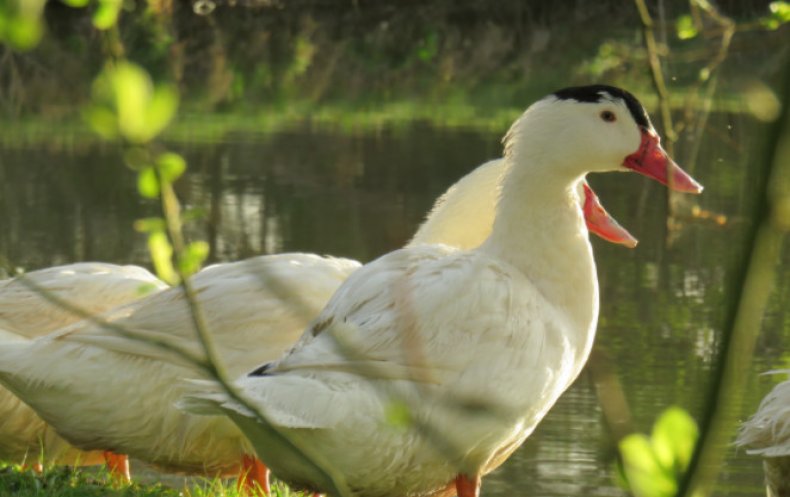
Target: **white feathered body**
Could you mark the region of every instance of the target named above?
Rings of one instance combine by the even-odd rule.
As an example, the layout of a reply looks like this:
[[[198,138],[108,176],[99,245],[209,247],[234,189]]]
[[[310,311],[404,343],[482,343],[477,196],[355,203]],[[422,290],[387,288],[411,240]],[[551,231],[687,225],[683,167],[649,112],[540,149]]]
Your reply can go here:
[[[785,380],[774,387],[763,399],[754,415],[742,425],[736,443],[747,448],[748,453],[767,457],[790,456],[790,380]],[[790,374],[790,370],[774,372]]]
[[[47,295],[63,301],[87,313],[96,314],[140,298],[146,294],[167,287],[144,268],[100,263],[77,263],[34,271],[19,278],[0,281],[0,342],[27,343],[31,337],[41,336],[82,319],[82,315],[48,299]],[[89,453],[74,448],[64,440],[27,405],[5,388],[0,387],[0,460],[13,461],[37,461],[41,455],[46,463],[98,465],[104,460],[99,452]]]
[[[101,463],[103,459],[101,453],[87,452],[81,451],[73,447],[64,440],[29,407],[9,391],[4,388],[0,388],[0,460],[20,463],[25,462],[29,463],[38,461],[41,455],[45,462],[61,464],[80,464],[89,465]],[[0,342],[24,342],[28,339],[0,330]]]
[[[89,314],[98,314],[113,308],[139,299],[151,293],[168,287],[143,267],[92,262],[83,262],[37,270],[16,278],[0,281],[0,329],[29,338],[45,335],[64,326],[83,319],[83,315],[50,299],[54,298]]]
[[[0,349],[0,381],[17,393],[64,437],[79,448],[109,450],[134,456],[174,471],[224,474],[237,471],[243,454],[251,452],[241,432],[226,418],[193,416],[174,409],[173,403],[182,395],[181,379],[199,377],[200,373],[160,347],[122,335],[85,320],[27,344],[4,344]],[[195,276],[193,282],[221,357],[230,375],[241,375],[261,363],[278,357],[295,342],[300,332],[352,270],[359,266],[357,262],[300,254],[285,254],[208,267]],[[199,355],[200,351],[188,307],[180,288],[172,288],[140,301],[110,311],[102,317],[112,324],[140,337],[169,343]],[[308,276],[309,286],[302,280]]]
[[[422,243],[440,243],[463,249],[477,248],[490,234],[494,219],[496,203],[501,191],[501,183],[506,170],[506,161],[500,158],[488,161],[463,177],[449,188],[436,202],[411,241],[410,246]]]
[[[482,254],[433,245],[396,251],[357,271],[335,295],[307,333],[318,333],[261,375],[240,380],[237,384],[271,422],[297,441],[305,437],[313,451],[344,475],[351,489],[364,488],[364,496],[426,495],[424,488],[442,492],[460,471],[493,470],[520,444],[579,373],[593,338],[588,328],[577,333],[563,311],[559,312],[512,266]],[[310,466],[290,464],[293,456],[255,423],[248,422],[246,410],[230,401],[221,405],[245,430],[263,460],[279,478],[297,486],[309,487],[318,477]],[[388,422],[390,410],[405,408],[411,421],[403,427]]]

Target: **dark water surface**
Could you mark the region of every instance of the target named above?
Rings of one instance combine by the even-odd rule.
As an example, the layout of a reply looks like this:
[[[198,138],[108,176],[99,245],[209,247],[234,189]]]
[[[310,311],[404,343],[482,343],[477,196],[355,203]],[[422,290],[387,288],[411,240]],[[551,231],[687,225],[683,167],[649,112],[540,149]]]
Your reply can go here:
[[[304,251],[369,260],[406,243],[434,199],[461,175],[501,152],[500,137],[503,132],[445,129],[419,124],[357,133],[319,130],[304,126],[271,134],[228,135],[211,143],[170,143],[187,158],[191,169],[176,187],[186,206],[204,209],[204,217],[189,228],[192,238],[209,240],[214,261],[229,261],[264,253]],[[589,178],[609,211],[641,241],[634,251],[594,240],[601,292],[601,308],[595,364],[612,371],[621,383],[637,431],[648,432],[660,410],[679,404],[696,416],[700,415],[722,326],[727,285],[738,258],[755,180],[755,166],[764,126],[746,116],[711,116],[711,126],[725,132],[731,147],[722,146],[722,137],[706,138],[693,173],[707,188],[701,197],[680,196],[674,208],[679,228],[668,241],[666,189],[638,175],[612,174]],[[0,252],[11,265],[31,269],[84,260],[149,265],[144,236],[131,228],[135,219],[155,214],[156,205],[137,196],[134,173],[123,167],[119,149],[87,141],[83,144],[7,148],[0,151]],[[588,369],[558,403],[522,448],[500,469],[483,483],[484,496],[583,496],[624,495],[613,480],[613,446]],[[777,273],[778,287],[766,318],[740,413],[746,417],[775,380],[758,374],[787,364],[788,317],[785,304],[790,288],[790,264],[787,255]],[[728,458],[716,495],[751,496],[762,493],[760,462],[725,446]]]

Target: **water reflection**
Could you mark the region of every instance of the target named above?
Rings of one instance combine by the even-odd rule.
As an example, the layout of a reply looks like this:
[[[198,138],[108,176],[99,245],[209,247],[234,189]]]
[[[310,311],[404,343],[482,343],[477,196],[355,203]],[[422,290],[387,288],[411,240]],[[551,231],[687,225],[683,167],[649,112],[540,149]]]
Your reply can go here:
[[[234,260],[261,253],[304,251],[350,257],[366,261],[406,243],[435,197],[474,166],[500,154],[499,134],[459,129],[438,129],[419,124],[395,130],[354,134],[304,128],[268,135],[232,135],[216,143],[171,145],[187,158],[191,170],[176,187],[186,206],[203,210],[203,216],[189,228],[191,237],[209,240],[214,261]],[[718,340],[723,314],[722,302],[731,268],[737,257],[743,223],[731,222],[726,225],[686,216],[671,245],[667,244],[666,202],[663,189],[634,174],[590,178],[606,207],[641,240],[638,248],[632,251],[595,240],[602,304],[597,346],[606,352],[630,405],[633,427],[647,433],[660,410],[675,403],[699,414]],[[64,148],[7,149],[0,151],[0,216],[5,222],[0,234],[0,252],[12,264],[30,269],[79,260],[97,260],[148,265],[144,236],[132,230],[133,220],[154,214],[157,206],[137,196],[134,174],[122,168],[118,149],[91,144]],[[486,481],[484,495],[593,496],[623,495],[612,479],[613,447],[590,376],[585,373],[565,395],[516,456]],[[708,186],[703,196],[690,201],[732,219],[745,218],[750,199],[749,169],[737,168],[743,159],[733,151],[718,151],[725,162],[699,160],[695,174]],[[790,292],[789,259],[779,268],[777,297],[772,301],[741,412],[749,413],[773,382],[757,373],[780,365],[790,325],[782,298]],[[761,492],[762,475],[759,462],[725,447],[729,455],[718,495],[756,495]]]

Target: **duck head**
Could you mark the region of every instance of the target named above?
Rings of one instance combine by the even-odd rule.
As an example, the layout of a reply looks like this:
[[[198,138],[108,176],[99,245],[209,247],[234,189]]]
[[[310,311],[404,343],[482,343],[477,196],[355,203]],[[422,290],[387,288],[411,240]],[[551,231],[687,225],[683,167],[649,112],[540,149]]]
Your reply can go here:
[[[702,191],[702,186],[676,164],[661,147],[660,140],[644,108],[632,94],[619,88],[605,85],[592,85],[562,89],[533,104],[512,127],[505,138],[506,154],[520,154],[522,148],[528,148],[530,156],[547,159],[565,170],[557,172],[575,177],[588,172],[622,171],[631,170],[652,178],[676,191],[698,193]]]

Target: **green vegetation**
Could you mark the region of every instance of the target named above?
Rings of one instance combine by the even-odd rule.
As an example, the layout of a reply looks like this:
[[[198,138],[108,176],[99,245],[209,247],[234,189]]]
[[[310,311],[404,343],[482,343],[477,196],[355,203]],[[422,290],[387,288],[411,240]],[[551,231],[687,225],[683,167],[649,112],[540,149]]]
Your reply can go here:
[[[641,95],[653,94],[647,51],[643,48],[636,9],[622,9],[618,2],[605,2],[593,10],[581,4],[568,11],[543,2],[503,1],[494,5],[433,2],[393,10],[383,2],[362,2],[344,15],[310,2],[264,2],[246,7],[217,3],[210,15],[196,15],[187,3],[170,1],[126,2],[117,25],[96,21],[116,14],[119,1],[66,2],[80,9],[48,1],[34,24],[44,35],[37,47],[25,46],[26,52],[7,52],[0,60],[0,111],[3,144],[35,143],[56,132],[88,140],[78,116],[96,90],[84,83],[101,71],[107,57],[124,58],[145,67],[155,79],[179,87],[182,111],[164,137],[177,140],[219,140],[229,132],[270,131],[306,122],[343,129],[375,129],[424,119],[438,125],[502,128],[523,110],[525,104],[553,89],[557,79],[575,83],[597,80],[626,86]],[[702,72],[710,73],[709,61],[717,59],[715,26],[683,2],[670,2],[666,19],[659,18],[666,73],[671,74],[671,107],[689,113],[707,105],[700,81]],[[780,28],[787,20],[787,2],[773,2],[768,6],[741,1],[728,11],[739,23],[729,49],[733,54],[749,48],[754,33],[760,32],[764,50],[781,50],[786,41]],[[743,86],[726,80],[719,83],[713,109],[726,112],[753,112],[742,100]],[[781,59],[752,66],[755,82],[774,72]],[[20,9],[7,8],[6,25],[17,25]],[[588,26],[613,26],[604,36]],[[8,6],[27,4],[9,0]],[[100,37],[91,26],[101,26]]]
[[[133,483],[129,484],[120,484],[113,482],[109,474],[101,470],[89,469],[76,469],[68,467],[49,467],[39,474],[16,465],[5,465],[0,462],[0,497],[177,497],[250,497],[238,491],[234,480],[206,479],[195,478],[182,488],[170,487],[160,483],[150,484]],[[298,497],[303,495],[292,491],[282,484],[276,483],[272,486],[272,497]]]
[[[672,407],[663,412],[655,423],[651,437],[640,434],[631,434],[619,442],[621,461],[618,465],[618,474],[624,487],[629,488],[636,497],[671,497],[676,495],[680,479],[688,467],[698,435],[698,429],[696,423],[686,411],[677,407]]]

